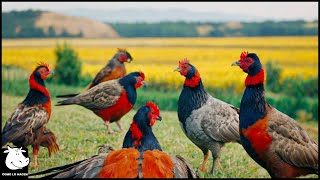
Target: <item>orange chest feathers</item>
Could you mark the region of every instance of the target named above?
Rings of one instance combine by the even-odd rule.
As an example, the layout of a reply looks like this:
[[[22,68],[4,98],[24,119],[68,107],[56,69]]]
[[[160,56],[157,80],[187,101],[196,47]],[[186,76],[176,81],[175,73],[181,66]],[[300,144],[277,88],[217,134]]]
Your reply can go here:
[[[268,120],[268,116],[264,118],[259,120],[254,124],[250,126],[246,129],[242,129],[241,132],[250,142],[251,146],[257,153],[262,155],[265,151],[267,151],[272,141],[272,137],[269,134],[267,130],[268,124],[267,125]]]
[[[48,118],[47,123],[49,121],[51,114],[51,100],[50,99],[45,103],[40,106],[43,107],[46,111],[48,114]]]
[[[126,69],[122,67],[116,67],[110,74],[102,79],[99,83],[104,82],[106,81],[120,78],[126,75]]]
[[[141,173],[143,178],[173,178],[174,174],[173,173],[174,164],[170,156],[158,150],[154,150],[150,151],[150,150],[144,152],[142,156],[141,168],[139,168],[139,164],[140,152],[134,148],[124,148],[117,151],[113,151],[108,154],[104,161],[104,167],[100,170],[99,174],[99,178],[134,178],[138,177],[139,173]]]

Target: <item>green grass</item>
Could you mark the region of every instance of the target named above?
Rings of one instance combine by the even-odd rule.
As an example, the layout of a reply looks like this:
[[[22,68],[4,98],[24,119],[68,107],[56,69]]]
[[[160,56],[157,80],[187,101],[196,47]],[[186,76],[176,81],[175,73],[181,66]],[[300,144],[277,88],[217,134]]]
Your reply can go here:
[[[118,133],[115,135],[110,135],[106,134],[106,129],[102,120],[89,110],[79,106],[73,105],[69,106],[59,107],[53,106],[51,117],[47,127],[55,133],[60,148],[60,152],[49,157],[46,148],[41,147],[38,158],[39,168],[32,168],[32,148],[29,146],[29,156],[31,159],[31,163],[29,166],[29,173],[38,172],[53,167],[67,164],[84,159],[92,155],[97,154],[99,146],[106,143],[116,149],[120,149],[125,133]],[[164,151],[169,154],[174,155],[179,154],[189,161],[193,168],[196,170],[200,167],[203,157],[201,150],[198,148],[185,136],[180,127],[176,111],[161,111],[162,121],[157,121],[153,128],[155,134]],[[199,173],[200,178],[270,178],[267,172],[251,159],[244,150],[241,145],[234,143],[229,143],[224,146],[221,152],[220,163],[216,168],[216,173],[213,177],[208,173]],[[24,98],[24,96],[13,96],[6,93],[2,93],[2,127],[6,121],[17,106]],[[303,124],[299,122],[315,140],[318,140],[318,122],[307,122]],[[128,128],[136,111],[132,110],[122,118],[122,122],[126,131]],[[207,166],[208,172],[212,165],[212,157],[210,153],[210,157]],[[119,132],[117,125],[114,123],[110,124],[114,131]],[[309,178],[318,178],[318,175],[308,175]],[[146,96],[147,99],[147,94],[139,93],[137,97]],[[53,98],[52,105],[56,103],[57,99]]]

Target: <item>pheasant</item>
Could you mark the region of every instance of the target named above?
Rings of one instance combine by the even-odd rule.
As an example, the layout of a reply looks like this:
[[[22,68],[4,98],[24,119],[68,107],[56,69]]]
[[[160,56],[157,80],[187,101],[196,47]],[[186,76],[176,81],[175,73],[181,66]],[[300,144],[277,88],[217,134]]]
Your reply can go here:
[[[126,75],[126,71],[125,64],[123,63],[127,62],[129,63],[134,60],[133,59],[131,55],[126,49],[118,48],[118,52],[109,60],[105,67],[104,67],[97,73],[95,77],[89,85],[85,88],[84,92],[99,84],[100,83],[111,80],[120,78]],[[67,94],[65,95],[58,95],[55,97],[60,98],[64,98],[73,97],[79,94]]]
[[[239,109],[230,104],[227,103],[213,97],[207,93],[202,82],[199,71],[191,64],[190,64],[188,59],[185,59],[180,62],[179,60],[179,66],[174,70],[180,72],[180,74],[186,78],[184,82],[183,89],[179,97],[178,104],[178,116],[181,127],[186,136],[198,147],[202,150],[204,157],[203,163],[200,171],[206,171],[206,163],[209,157],[209,149],[212,153],[213,159],[213,164],[211,169],[211,173],[213,176],[215,165],[220,153],[220,151],[224,144],[230,142],[240,142],[239,131],[239,114],[238,116]]]
[[[30,89],[26,97],[18,106],[7,121],[2,131],[2,146],[9,142],[11,142],[16,146],[22,147],[26,148],[27,146],[31,145],[33,149],[34,162],[33,166],[36,167],[38,166],[37,159],[40,146],[48,147],[49,157],[52,151],[56,153],[59,151],[59,147],[57,144],[55,135],[45,126],[48,122],[50,118],[51,114],[51,99],[49,91],[46,88],[44,82],[49,74],[53,74],[53,71],[49,71],[49,65],[44,63],[39,63],[35,69],[30,76],[29,81],[29,85]]]
[[[309,174],[318,174],[318,145],[296,121],[272,106],[266,101],[264,87],[264,71],[258,56],[254,53],[242,52],[240,59],[232,64],[232,66],[239,66],[244,72],[248,74],[245,81],[245,90],[241,100],[240,109],[240,122],[239,126],[240,130],[240,139],[242,145],[251,158],[257,162],[261,166],[268,171],[269,175],[273,178],[291,178]]]
[[[104,82],[97,85],[85,92],[78,95],[62,101],[59,101],[56,106],[70,105],[74,104],[82,106],[92,111],[104,120],[109,133],[111,134],[114,133],[110,126],[110,123],[116,122],[122,132],[124,132],[121,122],[121,118],[132,109],[136,101],[137,96],[136,89],[146,84],[144,80],[145,76],[143,72],[133,72],[119,79],[116,79]]]

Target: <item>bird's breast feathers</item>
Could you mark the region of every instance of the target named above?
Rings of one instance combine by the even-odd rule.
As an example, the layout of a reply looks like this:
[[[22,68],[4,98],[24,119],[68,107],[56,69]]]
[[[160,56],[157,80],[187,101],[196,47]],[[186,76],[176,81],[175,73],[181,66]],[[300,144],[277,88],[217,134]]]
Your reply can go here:
[[[104,77],[100,82],[104,82],[106,81],[120,78],[126,75],[126,71],[124,67],[119,66],[117,67],[113,70],[111,72],[109,75]]]
[[[119,119],[133,108],[133,105],[129,102],[126,91],[124,90],[119,98],[115,104],[115,105],[109,107],[105,109],[95,111],[95,113],[96,113],[106,121],[110,121],[111,122],[119,120]]]
[[[270,146],[272,142],[272,138],[269,134],[267,130],[268,126],[268,116],[266,116],[266,117],[257,121],[246,129],[242,128],[241,130],[241,134],[249,140],[250,144],[250,146],[254,149],[257,154],[261,155],[265,153],[268,149]]]

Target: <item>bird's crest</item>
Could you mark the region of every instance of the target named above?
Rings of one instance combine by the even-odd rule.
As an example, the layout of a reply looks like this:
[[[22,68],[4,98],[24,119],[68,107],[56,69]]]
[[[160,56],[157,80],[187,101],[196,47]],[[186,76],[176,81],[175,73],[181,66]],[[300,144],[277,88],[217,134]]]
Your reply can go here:
[[[248,52],[249,51],[245,52],[247,51],[243,51],[240,56],[240,58],[241,60],[245,58],[246,56],[247,58]]]
[[[149,108],[154,110],[154,114],[159,115],[160,113],[160,111],[157,105],[155,105],[157,104],[151,101],[148,102],[146,102],[146,106],[150,107]]]
[[[185,58],[181,61],[179,61],[179,64],[182,65],[188,63],[189,65],[189,59]]]
[[[49,64],[45,63],[42,61],[41,61],[37,63],[36,71],[39,67],[46,67],[49,72]]]
[[[124,48],[117,48],[118,50],[118,52],[126,52],[128,51]]]

